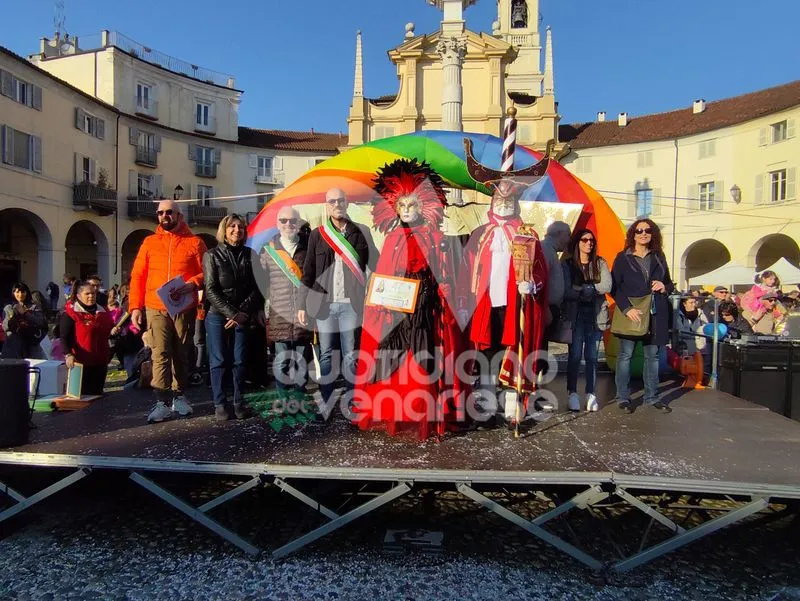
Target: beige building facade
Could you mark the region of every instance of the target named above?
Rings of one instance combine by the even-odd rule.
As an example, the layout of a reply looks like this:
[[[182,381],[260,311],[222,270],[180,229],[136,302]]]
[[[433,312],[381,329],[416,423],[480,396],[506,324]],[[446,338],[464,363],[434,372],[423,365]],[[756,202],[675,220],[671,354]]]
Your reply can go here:
[[[696,101],[682,109],[661,114],[632,117],[622,113],[609,120],[600,112],[597,122],[560,126],[560,136],[573,150],[563,161],[568,169],[600,191],[626,225],[646,214],[660,225],[674,280],[686,287],[687,279],[707,273],[731,260],[755,269],[764,269],[783,256],[796,265],[800,262],[800,203],[795,182],[800,161],[800,143],[795,126],[800,122],[800,80],[785,85],[715,102]],[[703,282],[708,285],[731,284],[727,282]]]

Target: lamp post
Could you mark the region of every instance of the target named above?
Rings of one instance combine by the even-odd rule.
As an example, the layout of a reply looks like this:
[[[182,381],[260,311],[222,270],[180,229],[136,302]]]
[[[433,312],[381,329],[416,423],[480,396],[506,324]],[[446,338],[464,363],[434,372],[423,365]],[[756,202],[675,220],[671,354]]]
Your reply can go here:
[[[734,184],[730,189],[731,199],[738,205],[741,201],[741,189],[738,185]]]
[[[180,184],[174,188],[173,200],[177,201],[182,199],[183,194],[184,190]]]

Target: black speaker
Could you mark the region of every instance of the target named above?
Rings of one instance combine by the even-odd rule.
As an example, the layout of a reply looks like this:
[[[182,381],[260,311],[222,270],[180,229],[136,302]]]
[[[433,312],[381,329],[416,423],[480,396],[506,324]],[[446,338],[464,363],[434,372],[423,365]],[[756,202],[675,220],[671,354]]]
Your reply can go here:
[[[27,444],[29,436],[30,409],[28,403],[28,395],[29,381],[28,377],[29,365],[25,360],[3,359],[0,363],[0,390],[4,391],[0,397],[0,448],[18,446]]]

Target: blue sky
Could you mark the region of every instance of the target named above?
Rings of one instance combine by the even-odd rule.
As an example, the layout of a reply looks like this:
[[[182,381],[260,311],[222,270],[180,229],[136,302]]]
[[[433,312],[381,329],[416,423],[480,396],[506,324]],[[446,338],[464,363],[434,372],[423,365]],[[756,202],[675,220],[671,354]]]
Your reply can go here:
[[[351,97],[356,29],[363,30],[365,95],[376,96],[397,92],[397,78],[385,51],[402,42],[405,23],[414,21],[417,33],[436,31],[441,14],[425,0],[256,0],[223,3],[210,0],[138,0],[134,2],[65,0],[66,31],[81,36],[113,28],[152,48],[204,67],[233,74],[244,93],[239,124],[257,127],[346,132],[346,118]],[[553,28],[556,94],[563,122],[592,120],[600,109],[612,116],[624,110],[633,116],[689,106],[694,98],[719,99],[798,79],[800,75],[800,45],[795,30],[800,18],[800,0],[765,0],[759,3],[742,0],[540,0],[544,26]],[[53,33],[54,0],[30,0],[18,3],[3,3],[3,21],[14,27],[4,27],[0,43],[23,56],[37,51],[39,38]],[[481,0],[465,12],[469,29],[489,32],[496,15],[496,0]]]

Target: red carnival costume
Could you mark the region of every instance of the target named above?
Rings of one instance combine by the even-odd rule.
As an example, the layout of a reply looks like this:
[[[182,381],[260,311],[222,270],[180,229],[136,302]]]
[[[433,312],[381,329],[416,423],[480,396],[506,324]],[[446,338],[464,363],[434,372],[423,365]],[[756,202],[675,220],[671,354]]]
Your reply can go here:
[[[473,231],[466,245],[458,296],[471,319],[469,338],[475,350],[484,353],[489,361],[495,353],[504,352],[497,379],[490,384],[492,389],[497,383],[528,395],[536,390],[535,367],[545,328],[550,318],[547,302],[547,265],[538,236],[531,226],[523,224],[520,214],[519,199],[525,189],[545,174],[549,162],[546,158],[529,168],[510,172],[500,172],[481,165],[473,156],[470,141],[465,140],[468,171],[473,179],[494,189],[488,223]],[[513,424],[521,413],[511,412],[501,403],[499,408]]]
[[[75,322],[75,344],[73,348],[66,349],[68,353],[73,354],[77,362],[87,366],[105,366],[109,363],[111,356],[109,341],[111,331],[114,327],[114,323],[110,313],[99,306],[94,314],[89,312],[75,302],[70,301],[65,304],[64,312]]]
[[[445,422],[454,420],[458,411],[463,405],[462,386],[455,377],[454,364],[460,350],[460,333],[452,309],[451,297],[454,272],[450,257],[444,251],[444,237],[440,230],[445,200],[441,178],[423,162],[401,159],[383,167],[375,181],[375,189],[381,196],[373,210],[373,220],[377,229],[387,233],[375,274],[418,280],[420,284],[414,313],[406,313],[368,304],[365,308],[361,341],[360,370],[355,383],[354,420],[363,430],[385,421],[388,433],[393,434],[404,424],[418,426],[420,439],[427,438],[431,425],[440,436],[445,432]]]

